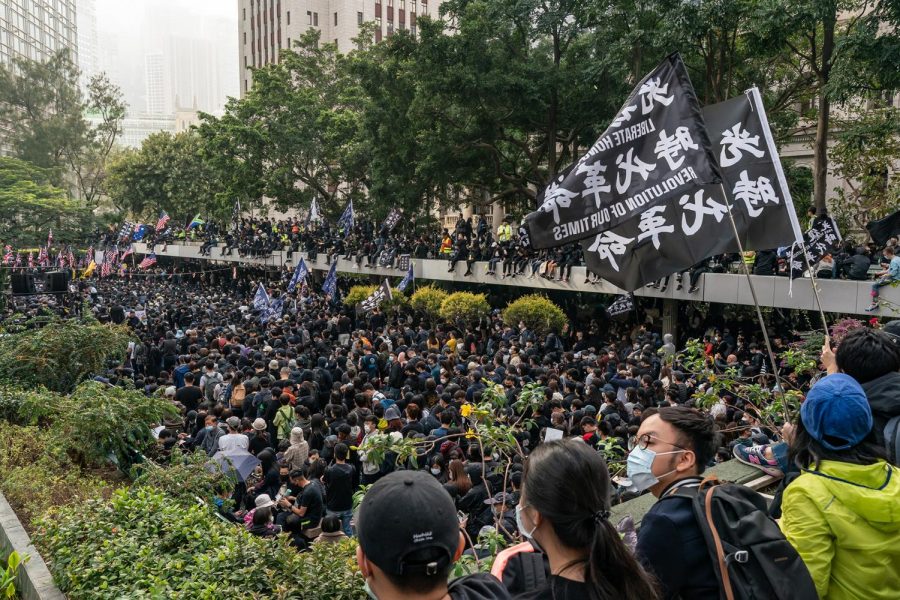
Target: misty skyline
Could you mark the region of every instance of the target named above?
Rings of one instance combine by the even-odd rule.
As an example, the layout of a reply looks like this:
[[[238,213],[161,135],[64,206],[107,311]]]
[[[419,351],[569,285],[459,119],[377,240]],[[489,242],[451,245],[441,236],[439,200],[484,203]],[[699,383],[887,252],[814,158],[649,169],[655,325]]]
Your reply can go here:
[[[188,108],[193,106],[206,112],[220,112],[229,96],[238,96],[237,0],[78,0],[95,4],[97,39],[97,69],[107,72],[112,81],[121,87],[131,114],[152,113],[172,113],[177,107]]]

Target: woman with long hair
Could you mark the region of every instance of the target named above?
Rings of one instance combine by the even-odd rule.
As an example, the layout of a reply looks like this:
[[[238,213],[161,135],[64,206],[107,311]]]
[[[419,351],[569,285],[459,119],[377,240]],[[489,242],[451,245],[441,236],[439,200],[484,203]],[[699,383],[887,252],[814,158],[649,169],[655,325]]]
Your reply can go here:
[[[544,587],[520,594],[517,598],[531,600],[653,600],[659,596],[654,583],[622,541],[615,527],[610,521],[610,482],[608,470],[601,455],[576,438],[543,443],[533,451],[526,462],[520,500],[516,510],[517,525],[521,533],[546,554],[549,561],[550,574]]]
[[[789,542],[795,547],[806,565],[822,600],[864,597],[874,599],[896,598],[900,585],[900,469],[886,462],[884,448],[874,435],[872,411],[863,388],[849,375],[838,373],[827,376],[814,385],[801,405],[800,418],[790,442],[789,456],[801,470],[801,475],[788,485],[783,494],[781,528]]]
[[[472,482],[469,476],[465,471],[465,467],[463,462],[456,457],[450,461],[448,468],[448,481],[444,486],[454,500],[467,494],[472,487]]]

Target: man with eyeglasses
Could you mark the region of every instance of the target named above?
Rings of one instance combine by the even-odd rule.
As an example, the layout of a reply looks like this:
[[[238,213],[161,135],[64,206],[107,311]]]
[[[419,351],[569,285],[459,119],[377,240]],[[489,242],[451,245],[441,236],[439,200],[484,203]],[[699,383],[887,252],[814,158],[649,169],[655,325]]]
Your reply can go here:
[[[642,519],[636,550],[638,558],[647,570],[655,575],[665,598],[718,599],[720,595],[719,585],[702,532],[697,523],[690,498],[674,495],[675,490],[685,486],[697,487],[702,479],[701,475],[715,455],[718,442],[713,420],[696,409],[680,406],[669,406],[644,411],[636,442],[627,459],[627,473],[634,491],[648,490],[659,499]]]

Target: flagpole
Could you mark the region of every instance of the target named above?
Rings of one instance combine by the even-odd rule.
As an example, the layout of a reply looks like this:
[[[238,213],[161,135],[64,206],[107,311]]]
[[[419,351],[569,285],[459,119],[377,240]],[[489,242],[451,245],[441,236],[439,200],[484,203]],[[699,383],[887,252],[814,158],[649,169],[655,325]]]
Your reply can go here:
[[[732,210],[731,203],[725,189],[724,184],[720,181],[719,185],[726,205],[729,218],[741,258],[741,263],[749,286],[766,347],[780,394],[784,397],[785,389],[783,385],[778,367],[768,334],[766,324],[762,314],[761,309],[747,262],[744,259],[744,247],[737,229]],[[787,403],[782,402],[782,406],[786,423],[790,423],[790,415],[788,411]]]

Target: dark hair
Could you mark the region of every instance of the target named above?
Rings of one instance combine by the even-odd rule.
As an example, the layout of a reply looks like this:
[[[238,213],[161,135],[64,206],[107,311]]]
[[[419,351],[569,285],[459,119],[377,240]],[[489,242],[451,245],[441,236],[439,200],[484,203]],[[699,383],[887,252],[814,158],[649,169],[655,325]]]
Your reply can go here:
[[[819,470],[822,459],[862,465],[869,465],[881,460],[886,460],[885,448],[879,444],[873,428],[862,442],[848,449],[842,450],[831,450],[826,448],[817,440],[812,437],[804,425],[802,419],[798,419],[789,448],[789,459],[801,469]]]
[[[252,525],[263,525],[268,524],[271,520],[272,512],[270,507],[264,507],[255,509],[252,521]]]
[[[698,475],[702,473],[715,456],[719,445],[719,435],[715,428],[714,419],[696,409],[683,406],[664,406],[659,408],[655,412],[664,422],[668,423],[678,430],[680,439],[680,445],[686,445],[688,449],[694,452]],[[650,410],[644,412],[645,419],[653,414]]]
[[[323,533],[333,533],[342,530],[342,523],[340,517],[333,515],[328,515],[323,518],[321,522],[321,528]]]
[[[550,522],[561,543],[567,547],[586,549],[585,582],[590,600],[620,599],[650,599],[658,597],[654,583],[622,541],[614,525],[609,521],[610,493],[609,473],[603,457],[579,440],[569,439],[542,443],[532,452],[525,465],[522,506],[530,506]],[[571,484],[576,481],[581,482],[577,487]]]
[[[900,348],[890,335],[882,331],[866,328],[858,328],[847,333],[840,343],[835,353],[835,360],[840,371],[849,375],[861,383],[866,383],[891,372],[900,371]]]
[[[349,453],[349,449],[347,445],[343,443],[337,443],[334,448],[334,454],[335,458],[343,461],[347,459]]]

